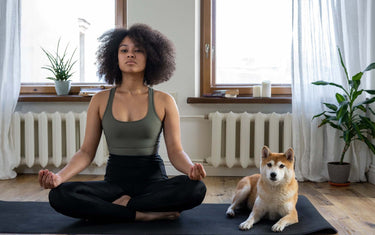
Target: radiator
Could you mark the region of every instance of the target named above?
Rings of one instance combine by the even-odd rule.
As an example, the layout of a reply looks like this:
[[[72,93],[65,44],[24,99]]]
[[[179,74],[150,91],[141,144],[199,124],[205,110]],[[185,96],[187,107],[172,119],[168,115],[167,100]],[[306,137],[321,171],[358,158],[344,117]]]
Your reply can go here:
[[[65,165],[79,148],[82,144],[84,138],[87,112],[77,113],[70,112],[66,113],[61,113],[57,112],[53,113],[34,113],[30,112],[26,113],[15,112],[12,117],[11,132],[13,142],[15,150],[15,157],[17,162],[17,166],[25,165],[30,168],[37,165],[44,167],[51,165],[58,167]],[[103,133],[93,163],[100,167],[106,162],[108,154],[107,147]]]
[[[240,166],[245,169],[250,166],[259,168],[261,155],[261,150],[264,145],[268,146],[272,152],[283,152],[292,146],[292,116],[290,113],[280,114],[274,113],[270,114],[258,113],[222,113],[217,112],[208,114],[212,124],[211,155],[206,160],[215,167],[222,166],[226,166],[230,168],[236,166]]]

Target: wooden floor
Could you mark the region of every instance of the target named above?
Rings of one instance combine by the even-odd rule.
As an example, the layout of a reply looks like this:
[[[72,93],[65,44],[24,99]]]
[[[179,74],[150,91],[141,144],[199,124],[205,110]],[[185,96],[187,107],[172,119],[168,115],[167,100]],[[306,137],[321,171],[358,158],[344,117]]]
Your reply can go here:
[[[347,187],[337,187],[331,186],[327,183],[299,182],[299,194],[306,196],[318,210],[326,220],[338,230],[338,234],[375,234],[375,185],[367,183],[353,183]],[[48,191],[41,189],[38,184],[36,175],[19,175],[16,179],[0,181],[0,200],[13,201],[48,201]],[[207,187],[207,194],[204,203],[230,203],[234,189],[240,177],[207,177],[204,181]],[[72,179],[74,180],[102,180],[104,176],[80,175]]]

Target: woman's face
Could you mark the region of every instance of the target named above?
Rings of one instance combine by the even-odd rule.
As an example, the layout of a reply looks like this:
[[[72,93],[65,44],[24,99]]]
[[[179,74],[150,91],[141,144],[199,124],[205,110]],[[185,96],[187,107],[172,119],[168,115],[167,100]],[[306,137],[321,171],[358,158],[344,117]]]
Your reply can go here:
[[[124,73],[137,73],[144,72],[144,71],[146,67],[146,61],[147,57],[145,49],[134,43],[129,37],[125,37],[122,41],[119,46],[118,53],[119,69]]]

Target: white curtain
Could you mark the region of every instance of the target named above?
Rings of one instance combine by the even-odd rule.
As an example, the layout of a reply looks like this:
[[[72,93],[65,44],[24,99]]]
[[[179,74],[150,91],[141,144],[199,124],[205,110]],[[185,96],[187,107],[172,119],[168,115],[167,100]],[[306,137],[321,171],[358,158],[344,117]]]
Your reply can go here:
[[[15,171],[13,170],[16,165],[16,163],[10,132],[11,116],[16,106],[20,88],[20,0],[1,0],[0,3],[0,179],[7,179],[16,177]]]
[[[345,77],[339,61],[337,46],[341,49],[350,76],[364,70],[371,61],[370,49],[374,50],[375,38],[373,34],[374,18],[370,13],[375,11],[371,0],[322,0],[318,1],[302,0],[294,0],[293,5],[293,46],[292,53],[293,65],[292,72],[293,112],[294,120],[293,124],[294,132],[293,144],[296,152],[296,176],[298,180],[328,181],[327,161],[338,161],[340,157],[344,144],[337,131],[328,125],[318,128],[319,120],[312,120],[313,116],[322,112],[324,108],[322,102],[335,103],[334,94],[341,90],[325,86],[313,86],[311,82],[321,80],[330,81],[340,84],[345,84]],[[366,181],[365,173],[370,163],[370,153],[365,144],[355,142],[347,153],[344,160],[353,164],[349,181]],[[370,90],[371,82],[363,82],[362,87]]]

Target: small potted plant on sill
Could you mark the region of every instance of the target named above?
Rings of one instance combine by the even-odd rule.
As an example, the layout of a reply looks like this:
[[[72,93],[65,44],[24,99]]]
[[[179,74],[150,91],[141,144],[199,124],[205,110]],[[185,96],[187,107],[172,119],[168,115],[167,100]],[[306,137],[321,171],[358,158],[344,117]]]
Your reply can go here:
[[[365,72],[375,69],[375,62],[368,65],[365,70],[356,74],[350,79],[348,75],[347,70],[343,61],[340,49],[338,48],[341,64],[345,72],[347,84],[347,89],[340,85],[332,82],[320,81],[313,82],[314,85],[333,86],[340,88],[343,93],[336,93],[335,96],[337,104],[327,103],[323,103],[328,110],[314,116],[313,119],[322,116],[324,117],[318,127],[328,124],[341,132],[340,138],[344,140],[345,144],[341,153],[340,162],[328,162],[328,172],[331,184],[336,185],[347,185],[350,172],[350,164],[344,161],[345,154],[353,141],[361,141],[365,143],[371,151],[371,152],[375,154],[375,146],[368,137],[375,138],[375,123],[368,117],[366,115],[368,109],[373,116],[375,113],[368,105],[375,102],[375,90],[369,90],[359,89],[362,77]],[[357,98],[363,93],[368,93],[371,97],[362,102],[356,102]]]
[[[60,40],[59,38],[57,45],[57,49],[54,54],[42,48],[50,63],[51,64],[41,67],[53,73],[53,77],[48,77],[46,78],[55,81],[55,87],[57,95],[68,95],[71,87],[71,82],[69,79],[73,74],[72,69],[76,61],[73,61],[73,57],[76,51],[76,48],[68,59],[67,50],[69,45],[67,45],[62,55],[59,54]]]

